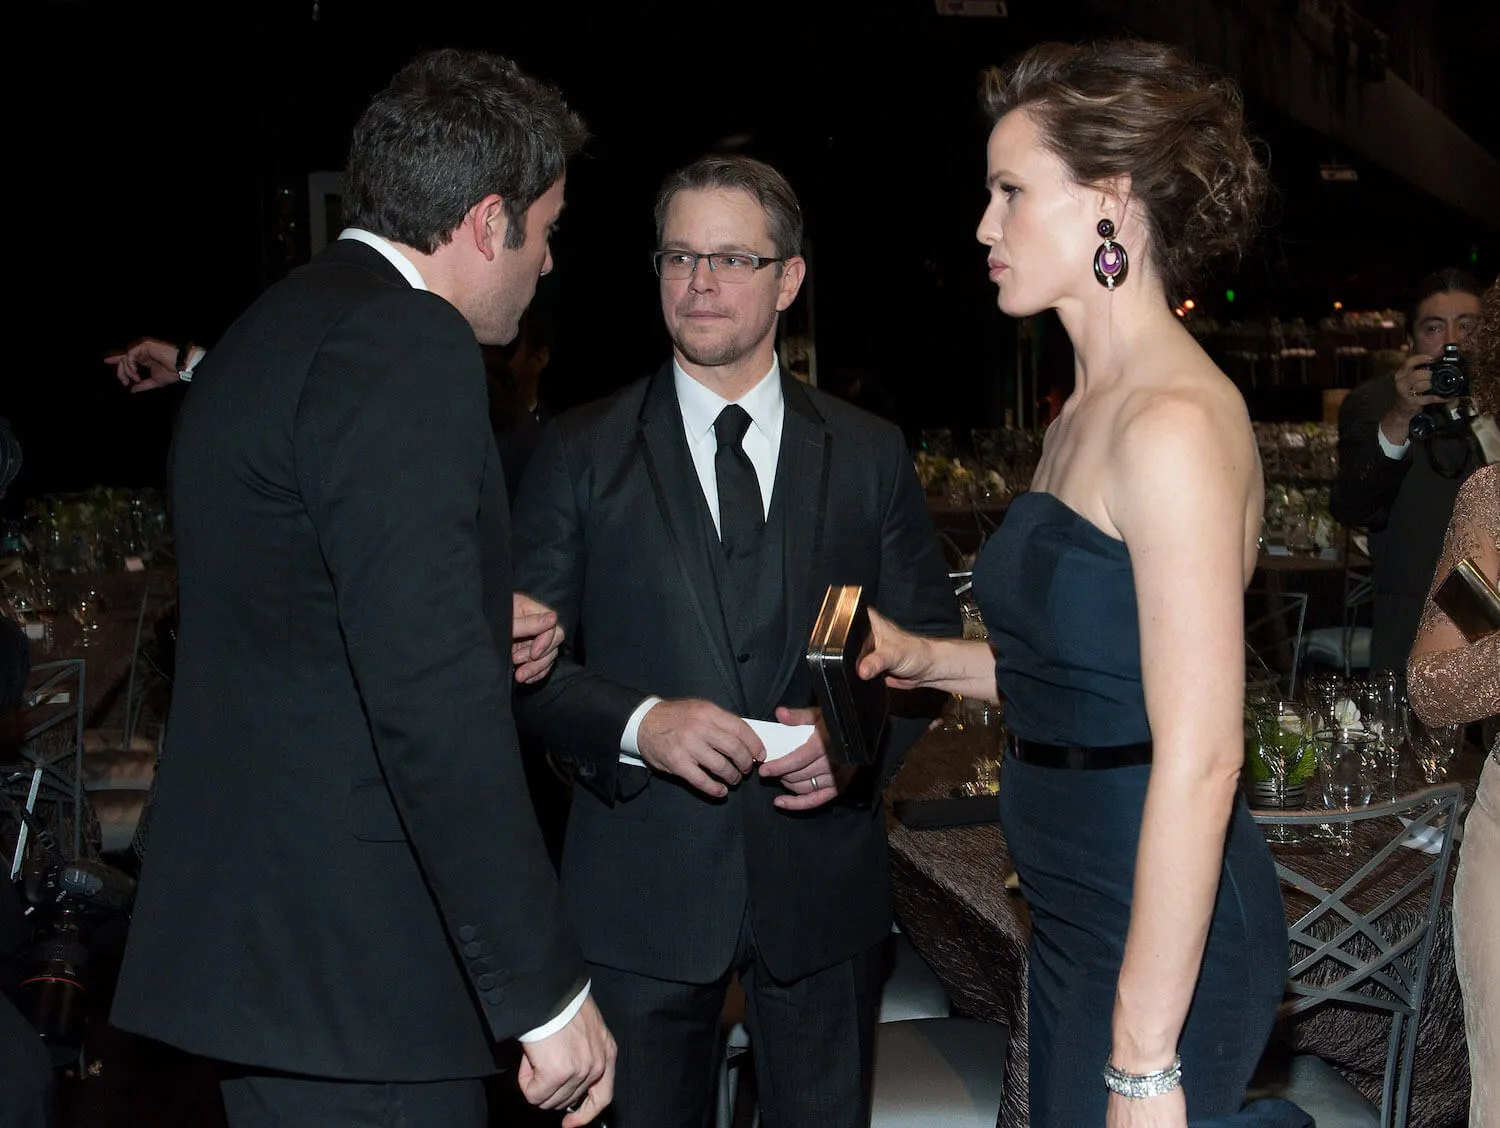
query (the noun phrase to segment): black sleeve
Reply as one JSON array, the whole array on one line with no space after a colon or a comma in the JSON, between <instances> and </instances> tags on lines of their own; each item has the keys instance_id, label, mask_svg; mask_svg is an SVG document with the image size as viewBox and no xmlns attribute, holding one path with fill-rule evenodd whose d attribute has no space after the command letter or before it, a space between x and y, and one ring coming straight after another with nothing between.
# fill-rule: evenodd
<instances>
[{"instance_id":1,"label":"black sleeve","mask_svg":"<svg viewBox=\"0 0 1500 1128\"><path fill-rule=\"evenodd\" d=\"M1411 449L1399 460L1386 455L1379 442L1380 419L1390 405L1391 378L1381 377L1355 388L1345 399L1339 416L1338 471L1330 495L1330 511L1343 524L1383 528L1412 461Z\"/></svg>"},{"instance_id":2,"label":"black sleeve","mask_svg":"<svg viewBox=\"0 0 1500 1128\"><path fill-rule=\"evenodd\" d=\"M619 743L629 718L649 693L604 677L579 661L580 618L587 556L584 545L584 521L561 422L546 426L531 460L515 509L513 539L516 552L516 587L556 610L566 638L552 672L542 685L520 688L515 702L518 716L524 728L542 737L557 756L577 769L579 781L613 804L620 784Z\"/></svg>"},{"instance_id":3,"label":"black sleeve","mask_svg":"<svg viewBox=\"0 0 1500 1128\"><path fill-rule=\"evenodd\" d=\"M455 311L434 297L402 291L366 304L334 329L319 351L299 405L294 443L299 481L335 588L339 619L385 781L457 952L480 937L492 947L497 979L475 989L496 1038L511 1038L544 1023L568 1002L585 973L580 951L562 916L555 880L529 801L511 711L510 668L485 617L479 506L489 444L482 364L471 333Z\"/></svg>"}]
</instances>

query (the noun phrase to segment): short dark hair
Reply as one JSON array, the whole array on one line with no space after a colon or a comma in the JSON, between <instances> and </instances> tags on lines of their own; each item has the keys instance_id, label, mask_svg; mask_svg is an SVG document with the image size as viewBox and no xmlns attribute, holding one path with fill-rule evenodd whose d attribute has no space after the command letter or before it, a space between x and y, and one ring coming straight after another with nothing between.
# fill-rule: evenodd
<instances>
[{"instance_id":1,"label":"short dark hair","mask_svg":"<svg viewBox=\"0 0 1500 1128\"><path fill-rule=\"evenodd\" d=\"M430 255L446 242L473 205L492 193L500 195L508 222L505 245L513 249L524 244L526 210L562 176L567 162L587 140L586 128L555 87L525 75L509 59L490 53L444 49L423 53L406 65L372 101L355 125L348 161L344 204L345 222Z\"/></svg>"},{"instance_id":2,"label":"short dark hair","mask_svg":"<svg viewBox=\"0 0 1500 1128\"><path fill-rule=\"evenodd\" d=\"M1128 38L1085 44L1042 43L985 76L981 105L994 122L1023 107L1033 114L1040 143L1061 160L1076 183L1087 185L1129 174L1132 194L1144 205L1151 259L1170 301L1183 298L1211 259L1242 250L1259 229L1261 207L1268 190L1268 174L1246 130L1241 92L1232 81L1201 66L1173 47Z\"/></svg>"},{"instance_id":3,"label":"short dark hair","mask_svg":"<svg viewBox=\"0 0 1500 1128\"><path fill-rule=\"evenodd\" d=\"M1466 293L1481 297L1482 289L1476 278L1464 270L1454 267L1446 267L1426 275L1417 283L1407 310L1406 327L1409 336L1416 336L1418 309L1423 302L1437 294L1446 293Z\"/></svg>"},{"instance_id":4,"label":"short dark hair","mask_svg":"<svg viewBox=\"0 0 1500 1128\"><path fill-rule=\"evenodd\" d=\"M655 209L656 243L661 246L666 218L672 200L678 193L688 190L741 190L753 197L766 213L768 232L778 257L786 258L801 255L804 225L801 207L790 184L780 172L764 162L740 155L708 155L671 174L664 181L658 194Z\"/></svg>"}]
</instances>

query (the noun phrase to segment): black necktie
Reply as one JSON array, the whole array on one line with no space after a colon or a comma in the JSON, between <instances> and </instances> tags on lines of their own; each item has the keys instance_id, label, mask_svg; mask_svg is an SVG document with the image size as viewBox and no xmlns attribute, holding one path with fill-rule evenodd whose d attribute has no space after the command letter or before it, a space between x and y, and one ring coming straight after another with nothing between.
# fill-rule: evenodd
<instances>
[{"instance_id":1,"label":"black necktie","mask_svg":"<svg viewBox=\"0 0 1500 1128\"><path fill-rule=\"evenodd\" d=\"M715 468L719 507L721 540L727 557L746 557L754 552L764 527L764 510L755 468L742 448L742 439L752 420L742 407L732 404L722 410L714 424L718 444L715 460Z\"/></svg>"}]
</instances>

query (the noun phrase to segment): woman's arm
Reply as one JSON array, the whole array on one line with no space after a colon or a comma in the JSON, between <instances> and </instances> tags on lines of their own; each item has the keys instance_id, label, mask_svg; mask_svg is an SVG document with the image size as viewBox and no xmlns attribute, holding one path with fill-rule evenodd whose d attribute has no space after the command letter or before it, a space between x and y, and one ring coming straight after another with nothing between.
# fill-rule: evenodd
<instances>
[{"instance_id":1,"label":"woman's arm","mask_svg":"<svg viewBox=\"0 0 1500 1128\"><path fill-rule=\"evenodd\" d=\"M1467 723L1500 714L1500 631L1471 644L1429 594L1408 664L1408 695L1413 709L1425 722L1443 724ZM1461 558L1471 557L1491 581L1500 573L1500 553L1497 549L1500 531L1500 466L1480 469L1468 479L1458 495L1432 585L1434 592Z\"/></svg>"},{"instance_id":2,"label":"woman's arm","mask_svg":"<svg viewBox=\"0 0 1500 1128\"><path fill-rule=\"evenodd\" d=\"M1197 981L1221 870L1224 843L1243 754L1243 612L1248 506L1258 494L1258 461L1248 422L1217 388L1154 397L1122 421L1112 465L1115 476L1106 505L1130 552L1137 598L1145 701L1154 747L1135 874L1133 906L1113 1019L1112 1062L1118 1069L1137 1074L1170 1066ZM1186 1115L1168 1106L1181 1093L1131 1102L1111 1094L1110 1124L1182 1123Z\"/></svg>"},{"instance_id":3,"label":"woman's arm","mask_svg":"<svg viewBox=\"0 0 1500 1128\"><path fill-rule=\"evenodd\" d=\"M884 673L889 686L901 689L930 688L993 702L999 699L995 674L995 656L988 644L981 640L939 639L915 635L900 628L871 608L870 616L875 647L858 663L857 672L865 681Z\"/></svg>"}]
</instances>

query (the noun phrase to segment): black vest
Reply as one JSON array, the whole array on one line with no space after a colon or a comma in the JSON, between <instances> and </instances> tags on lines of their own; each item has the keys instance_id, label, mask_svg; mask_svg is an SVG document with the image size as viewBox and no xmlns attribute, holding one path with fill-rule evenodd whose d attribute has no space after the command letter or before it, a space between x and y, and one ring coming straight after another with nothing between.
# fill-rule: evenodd
<instances>
[{"instance_id":1,"label":"black vest","mask_svg":"<svg viewBox=\"0 0 1500 1128\"><path fill-rule=\"evenodd\" d=\"M774 487L771 508L758 548L752 555L728 559L705 507L705 537L718 589L720 606L732 646L748 716L774 721L775 694L780 687L773 684L786 642L785 569L785 508Z\"/></svg>"}]
</instances>

